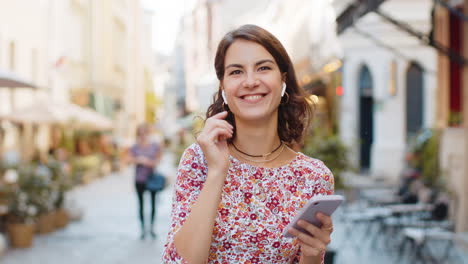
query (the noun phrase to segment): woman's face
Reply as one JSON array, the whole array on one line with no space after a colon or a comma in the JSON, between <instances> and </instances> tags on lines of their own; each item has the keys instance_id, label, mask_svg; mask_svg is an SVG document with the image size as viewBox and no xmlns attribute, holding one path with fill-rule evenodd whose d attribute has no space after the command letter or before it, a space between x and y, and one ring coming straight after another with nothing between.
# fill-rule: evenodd
<instances>
[{"instance_id":1,"label":"woman's face","mask_svg":"<svg viewBox=\"0 0 468 264\"><path fill-rule=\"evenodd\" d=\"M146 128L140 128L137 133L137 140L139 140L141 142L147 141L146 140L148 136L148 132Z\"/></svg>"},{"instance_id":2,"label":"woman's face","mask_svg":"<svg viewBox=\"0 0 468 264\"><path fill-rule=\"evenodd\" d=\"M281 99L282 77L280 70L273 57L263 46L254 42L243 40L237 40L227 49L225 60L225 70L224 77L222 81L222 89L224 89L227 101L230 109L238 120L257 121L268 118L277 113Z\"/></svg>"}]
</instances>

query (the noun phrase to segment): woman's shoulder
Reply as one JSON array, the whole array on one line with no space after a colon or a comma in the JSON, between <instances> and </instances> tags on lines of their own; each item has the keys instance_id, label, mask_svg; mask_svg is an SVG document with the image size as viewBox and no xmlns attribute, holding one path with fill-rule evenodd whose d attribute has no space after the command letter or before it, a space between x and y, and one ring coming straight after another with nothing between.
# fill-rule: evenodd
<instances>
[{"instance_id":1,"label":"woman's shoulder","mask_svg":"<svg viewBox=\"0 0 468 264\"><path fill-rule=\"evenodd\" d=\"M189 157L196 158L202 160L204 160L204 156L203 152L201 148L198 143L194 143L187 147L184 152L183 157L187 158Z\"/></svg>"},{"instance_id":2,"label":"woman's shoulder","mask_svg":"<svg viewBox=\"0 0 468 264\"><path fill-rule=\"evenodd\" d=\"M300 169L295 171L299 171L299 174L306 178L306 181L311 183L314 186L323 186L315 191L318 193L323 194L333 194L334 184L334 178L333 174L327 166L321 160L307 156L307 155L300 153L300 157L297 162Z\"/></svg>"},{"instance_id":3,"label":"woman's shoulder","mask_svg":"<svg viewBox=\"0 0 468 264\"><path fill-rule=\"evenodd\" d=\"M308 171L312 171L321 174L331 174L331 173L330 169L326 166L324 162L318 159L311 157L308 156L300 152L299 151L297 161L295 165L303 170Z\"/></svg>"}]
</instances>

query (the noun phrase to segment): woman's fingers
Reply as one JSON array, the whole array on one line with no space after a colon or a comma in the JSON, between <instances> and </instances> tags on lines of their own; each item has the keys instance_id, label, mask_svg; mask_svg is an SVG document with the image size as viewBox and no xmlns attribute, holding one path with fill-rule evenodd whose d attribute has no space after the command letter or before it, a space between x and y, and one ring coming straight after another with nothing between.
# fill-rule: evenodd
<instances>
[{"instance_id":1,"label":"woman's fingers","mask_svg":"<svg viewBox=\"0 0 468 264\"><path fill-rule=\"evenodd\" d=\"M205 133L199 135L197 139L200 144L205 145L210 145L211 143L215 143L228 138L232 137L233 133L233 132L226 128L222 127L217 127Z\"/></svg>"},{"instance_id":2,"label":"woman's fingers","mask_svg":"<svg viewBox=\"0 0 468 264\"><path fill-rule=\"evenodd\" d=\"M297 237L301 246L301 250L305 256L318 256L320 253L325 251L327 243L325 243L319 239L310 235L300 231L294 228L292 228L288 231L296 237Z\"/></svg>"},{"instance_id":3,"label":"woman's fingers","mask_svg":"<svg viewBox=\"0 0 468 264\"><path fill-rule=\"evenodd\" d=\"M232 137L232 135L234 132L234 130L232 126L227 122L223 120L219 120L213 119L208 121L210 121L211 122L207 122L200 136L205 137L210 137L210 133L211 135L213 131L219 131L219 129L221 129L229 132L230 135L227 137Z\"/></svg>"},{"instance_id":4,"label":"woman's fingers","mask_svg":"<svg viewBox=\"0 0 468 264\"><path fill-rule=\"evenodd\" d=\"M322 229L332 229L333 227L333 222L331 217L320 212L315 216L322 222Z\"/></svg>"},{"instance_id":5,"label":"woman's fingers","mask_svg":"<svg viewBox=\"0 0 468 264\"><path fill-rule=\"evenodd\" d=\"M209 130L215 127L224 127L228 129L233 130L233 126L226 121L224 120L214 119L210 119L209 121L208 119L205 125L205 129L208 130Z\"/></svg>"},{"instance_id":6,"label":"woman's fingers","mask_svg":"<svg viewBox=\"0 0 468 264\"><path fill-rule=\"evenodd\" d=\"M323 247L323 243L321 242L316 238L310 235L300 231L294 228L291 228L291 232L290 233L297 237L300 241L313 247Z\"/></svg>"},{"instance_id":7,"label":"woman's fingers","mask_svg":"<svg viewBox=\"0 0 468 264\"><path fill-rule=\"evenodd\" d=\"M323 229L319 228L314 225L303 220L299 220L298 223L299 226L303 228L311 235L319 239L325 243L325 244L329 244L330 242L330 235L331 233Z\"/></svg>"},{"instance_id":8,"label":"woman's fingers","mask_svg":"<svg viewBox=\"0 0 468 264\"><path fill-rule=\"evenodd\" d=\"M232 132L225 128L222 128L218 127L214 129L209 133L208 138L211 142L215 142L215 143L228 138L232 137Z\"/></svg>"},{"instance_id":9,"label":"woman's fingers","mask_svg":"<svg viewBox=\"0 0 468 264\"><path fill-rule=\"evenodd\" d=\"M306 256L312 256L316 257L322 255L320 254L326 250L326 249L315 248L308 245L302 242L299 242L299 243L301 247L301 252Z\"/></svg>"},{"instance_id":10,"label":"woman's fingers","mask_svg":"<svg viewBox=\"0 0 468 264\"><path fill-rule=\"evenodd\" d=\"M228 112L227 111L223 111L223 112L218 113L214 115L211 117L210 118L216 119L220 119L222 120L226 118L228 114Z\"/></svg>"}]
</instances>

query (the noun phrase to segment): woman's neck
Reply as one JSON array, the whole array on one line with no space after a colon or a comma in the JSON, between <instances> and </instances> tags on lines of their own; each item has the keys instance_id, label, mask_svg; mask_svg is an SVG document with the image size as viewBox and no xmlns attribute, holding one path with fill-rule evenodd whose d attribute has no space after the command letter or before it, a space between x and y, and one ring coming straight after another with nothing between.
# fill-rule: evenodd
<instances>
[{"instance_id":1,"label":"woman's neck","mask_svg":"<svg viewBox=\"0 0 468 264\"><path fill-rule=\"evenodd\" d=\"M243 122L236 120L236 137L233 142L238 149L242 151L251 155L262 155L270 152L279 146L281 142L279 136L277 132L277 118L268 122Z\"/></svg>"},{"instance_id":2,"label":"woman's neck","mask_svg":"<svg viewBox=\"0 0 468 264\"><path fill-rule=\"evenodd\" d=\"M137 143L138 145L143 147L149 145L149 140L145 139L143 140L138 140Z\"/></svg>"}]
</instances>

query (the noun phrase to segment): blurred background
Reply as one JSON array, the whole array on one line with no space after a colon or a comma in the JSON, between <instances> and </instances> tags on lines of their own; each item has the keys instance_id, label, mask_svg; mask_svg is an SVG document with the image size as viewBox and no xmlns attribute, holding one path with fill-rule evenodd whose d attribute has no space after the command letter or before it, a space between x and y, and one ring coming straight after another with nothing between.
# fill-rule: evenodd
<instances>
[{"instance_id":1,"label":"blurred background","mask_svg":"<svg viewBox=\"0 0 468 264\"><path fill-rule=\"evenodd\" d=\"M213 64L217 43L227 31L244 24L256 24L272 32L283 44L292 58L300 85L308 92L310 101L317 106L315 119L301 150L305 154L321 159L332 169L336 179L336 192L346 195L347 201L334 216L336 228L327 255L327 263L465 263L468 257L468 134L465 129L468 111L468 0L173 0L22 0L12 1L0 0L0 263L129 263L159 263L169 225L173 183L179 158L185 148L195 141L194 134L203 125L199 115L203 116L218 86ZM128 149L135 141L136 125L147 122L153 129L152 138L165 146L160 168L170 183L157 197L156 239L140 240L132 167L127 164Z\"/></svg>"}]
</instances>

